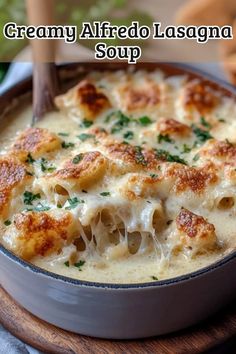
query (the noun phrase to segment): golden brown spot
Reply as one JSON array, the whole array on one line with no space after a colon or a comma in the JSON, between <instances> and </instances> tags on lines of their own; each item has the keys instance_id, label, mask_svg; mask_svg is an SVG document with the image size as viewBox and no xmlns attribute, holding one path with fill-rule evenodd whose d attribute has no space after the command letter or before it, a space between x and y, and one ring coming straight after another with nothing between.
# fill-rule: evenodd
<instances>
[{"instance_id":1,"label":"golden brown spot","mask_svg":"<svg viewBox=\"0 0 236 354\"><path fill-rule=\"evenodd\" d=\"M22 257L28 260L37 255L45 256L51 253L59 251L64 244L64 242L68 240L70 236L68 229L72 224L73 220L71 215L67 213L59 218L58 220L54 218L48 214L44 212L39 213L31 212L26 214L22 213L15 216L14 222L14 226L18 233L16 241L17 243L17 253Z\"/></svg>"},{"instance_id":2,"label":"golden brown spot","mask_svg":"<svg viewBox=\"0 0 236 354\"><path fill-rule=\"evenodd\" d=\"M78 180L79 185L83 188L87 187L92 184L96 182L103 177L106 171L108 164L108 159L101 154L100 152L96 151L93 151L81 154L81 158L79 162L73 163L74 159L70 160L65 164L64 168L57 171L50 176L51 178L57 177L60 179L73 179Z\"/></svg>"},{"instance_id":3,"label":"golden brown spot","mask_svg":"<svg viewBox=\"0 0 236 354\"><path fill-rule=\"evenodd\" d=\"M127 84L120 89L120 93L123 99L124 103L125 110L130 111L145 108L153 107L159 104L161 100L161 94L160 89L156 84L151 82L147 82L139 87L135 87L131 84Z\"/></svg>"},{"instance_id":4,"label":"golden brown spot","mask_svg":"<svg viewBox=\"0 0 236 354\"><path fill-rule=\"evenodd\" d=\"M105 95L105 94L98 90L93 84L86 80L83 80L77 87L77 95L79 102L79 103L82 107L84 111L85 116L90 119L93 118L100 113L105 109L110 107L110 103L108 99Z\"/></svg>"},{"instance_id":5,"label":"golden brown spot","mask_svg":"<svg viewBox=\"0 0 236 354\"><path fill-rule=\"evenodd\" d=\"M158 121L157 125L157 129L160 134L165 135L176 135L185 136L190 134L191 130L189 126L180 122L176 121L178 120L167 118L162 118Z\"/></svg>"},{"instance_id":6,"label":"golden brown spot","mask_svg":"<svg viewBox=\"0 0 236 354\"><path fill-rule=\"evenodd\" d=\"M208 143L208 145L201 150L200 153L203 156L209 156L216 157L223 160L230 162L231 161L235 161L236 159L236 146L226 141L221 141L213 140Z\"/></svg>"},{"instance_id":7,"label":"golden brown spot","mask_svg":"<svg viewBox=\"0 0 236 354\"><path fill-rule=\"evenodd\" d=\"M184 192L187 189L191 189L195 193L201 194L208 185L216 183L218 179L214 171L208 169L208 166L204 166L203 168L195 168L177 164L173 163L168 166L166 172L165 170L165 175L174 179L174 191L178 193Z\"/></svg>"},{"instance_id":8,"label":"golden brown spot","mask_svg":"<svg viewBox=\"0 0 236 354\"><path fill-rule=\"evenodd\" d=\"M201 216L195 214L184 208L182 208L181 211L177 217L176 220L177 229L180 231L185 233L188 237L193 238L197 237L200 238L205 238L209 237L209 234L213 234L215 233L215 229L214 225L209 223Z\"/></svg>"},{"instance_id":9,"label":"golden brown spot","mask_svg":"<svg viewBox=\"0 0 236 354\"><path fill-rule=\"evenodd\" d=\"M46 153L53 151L59 148L61 142L60 138L56 135L50 132L46 129L38 128L29 128L21 133L17 139L13 146L13 151L15 154L19 153L19 157L23 157L26 158L29 152L33 158L37 158L41 156Z\"/></svg>"},{"instance_id":10,"label":"golden brown spot","mask_svg":"<svg viewBox=\"0 0 236 354\"><path fill-rule=\"evenodd\" d=\"M17 159L4 157L0 159L0 212L1 214L6 207L8 203L13 189L26 179L28 179L32 178L31 176L27 175L27 172L24 165L17 160Z\"/></svg>"},{"instance_id":11,"label":"golden brown spot","mask_svg":"<svg viewBox=\"0 0 236 354\"><path fill-rule=\"evenodd\" d=\"M194 81L191 81L186 85L184 97L184 104L185 108L190 109L194 108L198 110L201 114L207 113L214 109L219 102L219 98L215 96L212 92L210 88L205 81L198 82Z\"/></svg>"}]
</instances>

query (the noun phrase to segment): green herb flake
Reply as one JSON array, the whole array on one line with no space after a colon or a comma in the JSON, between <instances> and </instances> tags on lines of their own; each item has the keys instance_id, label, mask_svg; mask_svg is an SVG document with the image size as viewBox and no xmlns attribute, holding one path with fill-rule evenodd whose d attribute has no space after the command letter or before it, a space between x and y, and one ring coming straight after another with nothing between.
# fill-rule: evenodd
<instances>
[{"instance_id":1,"label":"green herb flake","mask_svg":"<svg viewBox=\"0 0 236 354\"><path fill-rule=\"evenodd\" d=\"M174 140L171 139L168 134L166 135L159 134L157 138L159 144L163 142L163 141L169 143L174 143Z\"/></svg>"},{"instance_id":2,"label":"green herb flake","mask_svg":"<svg viewBox=\"0 0 236 354\"><path fill-rule=\"evenodd\" d=\"M177 155L173 155L168 152L168 151L161 149L157 149L156 152L156 157L157 159L166 160L168 162L173 162L180 163L186 165L187 165L187 162L183 159L181 158Z\"/></svg>"},{"instance_id":3,"label":"green herb flake","mask_svg":"<svg viewBox=\"0 0 236 354\"><path fill-rule=\"evenodd\" d=\"M69 261L67 261L63 264L67 267L69 267L70 266Z\"/></svg>"},{"instance_id":4,"label":"green herb flake","mask_svg":"<svg viewBox=\"0 0 236 354\"><path fill-rule=\"evenodd\" d=\"M100 195L105 197L110 196L110 192L104 192L100 193Z\"/></svg>"},{"instance_id":5,"label":"green herb flake","mask_svg":"<svg viewBox=\"0 0 236 354\"><path fill-rule=\"evenodd\" d=\"M109 115L109 120L107 120L108 118L108 117L107 117L105 122L109 122L112 116L115 116L117 119L113 125L111 131L112 134L114 134L118 132L123 129L123 128L128 127L129 123L133 120L127 116L120 111L117 111L117 112L110 115Z\"/></svg>"},{"instance_id":6,"label":"green herb flake","mask_svg":"<svg viewBox=\"0 0 236 354\"><path fill-rule=\"evenodd\" d=\"M61 145L63 147L61 148L67 149L72 148L76 145L75 144L71 142L67 142L63 141Z\"/></svg>"},{"instance_id":7,"label":"green herb flake","mask_svg":"<svg viewBox=\"0 0 236 354\"><path fill-rule=\"evenodd\" d=\"M40 162L41 167L41 171L44 172L50 172L50 173L56 170L56 167L52 166L54 165L49 165L48 167L49 162L44 158L42 158Z\"/></svg>"},{"instance_id":8,"label":"green herb flake","mask_svg":"<svg viewBox=\"0 0 236 354\"><path fill-rule=\"evenodd\" d=\"M199 160L200 159L200 155L198 154L197 154L193 157L193 161L195 161L195 162Z\"/></svg>"},{"instance_id":9,"label":"green herb flake","mask_svg":"<svg viewBox=\"0 0 236 354\"><path fill-rule=\"evenodd\" d=\"M80 261L74 264L74 267L78 268L79 271L82 271L82 269L81 269L84 265L86 262L82 260L80 260Z\"/></svg>"},{"instance_id":10,"label":"green herb flake","mask_svg":"<svg viewBox=\"0 0 236 354\"><path fill-rule=\"evenodd\" d=\"M28 191L25 191L23 197L24 195L24 204L29 205L33 205L33 201L34 201L41 198L41 196L38 192L38 194L34 194Z\"/></svg>"},{"instance_id":11,"label":"green herb flake","mask_svg":"<svg viewBox=\"0 0 236 354\"><path fill-rule=\"evenodd\" d=\"M131 131L127 131L123 136L124 139L131 140L134 138L134 133Z\"/></svg>"},{"instance_id":12,"label":"green herb flake","mask_svg":"<svg viewBox=\"0 0 236 354\"><path fill-rule=\"evenodd\" d=\"M90 134L83 133L77 136L82 142L83 142L89 139L94 138L94 135Z\"/></svg>"},{"instance_id":13,"label":"green herb flake","mask_svg":"<svg viewBox=\"0 0 236 354\"><path fill-rule=\"evenodd\" d=\"M33 164L35 161L30 153L27 155L27 159L25 161L26 163Z\"/></svg>"},{"instance_id":14,"label":"green herb flake","mask_svg":"<svg viewBox=\"0 0 236 354\"><path fill-rule=\"evenodd\" d=\"M89 128L92 124L93 126L93 122L89 120L85 119L84 119L80 125L81 128Z\"/></svg>"},{"instance_id":15,"label":"green herb flake","mask_svg":"<svg viewBox=\"0 0 236 354\"><path fill-rule=\"evenodd\" d=\"M44 204L39 203L34 209L34 211L39 212L49 211L51 208L48 206L42 205Z\"/></svg>"},{"instance_id":16,"label":"green herb flake","mask_svg":"<svg viewBox=\"0 0 236 354\"><path fill-rule=\"evenodd\" d=\"M184 144L182 149L182 153L187 153L191 152L192 148L186 144Z\"/></svg>"},{"instance_id":17,"label":"green herb flake","mask_svg":"<svg viewBox=\"0 0 236 354\"><path fill-rule=\"evenodd\" d=\"M211 134L209 132L198 127L194 124L192 125L192 129L194 133L198 139L199 142L203 143L207 141L208 140L213 138Z\"/></svg>"},{"instance_id":18,"label":"green herb flake","mask_svg":"<svg viewBox=\"0 0 236 354\"><path fill-rule=\"evenodd\" d=\"M69 135L69 133L61 132L59 132L58 135L64 137L68 137Z\"/></svg>"},{"instance_id":19,"label":"green herb flake","mask_svg":"<svg viewBox=\"0 0 236 354\"><path fill-rule=\"evenodd\" d=\"M26 171L26 174L30 176L34 176L34 173L32 173L28 171Z\"/></svg>"},{"instance_id":20,"label":"green herb flake","mask_svg":"<svg viewBox=\"0 0 236 354\"><path fill-rule=\"evenodd\" d=\"M151 124L152 124L152 120L147 116L143 116L143 117L138 118L138 123L143 126L147 126Z\"/></svg>"},{"instance_id":21,"label":"green herb flake","mask_svg":"<svg viewBox=\"0 0 236 354\"><path fill-rule=\"evenodd\" d=\"M211 129L212 127L210 123L208 123L204 117L201 117L200 119L201 125L208 129Z\"/></svg>"},{"instance_id":22,"label":"green herb flake","mask_svg":"<svg viewBox=\"0 0 236 354\"><path fill-rule=\"evenodd\" d=\"M72 162L73 164L77 164L82 161L83 157L83 154L81 153L77 155L73 158Z\"/></svg>"},{"instance_id":23,"label":"green herb flake","mask_svg":"<svg viewBox=\"0 0 236 354\"><path fill-rule=\"evenodd\" d=\"M11 225L11 221L10 220L6 220L4 223L5 226L10 226Z\"/></svg>"},{"instance_id":24,"label":"green herb flake","mask_svg":"<svg viewBox=\"0 0 236 354\"><path fill-rule=\"evenodd\" d=\"M159 177L158 176L157 174L156 174L150 174L150 177L154 179Z\"/></svg>"},{"instance_id":25,"label":"green herb flake","mask_svg":"<svg viewBox=\"0 0 236 354\"><path fill-rule=\"evenodd\" d=\"M69 206L64 209L69 210L76 208L79 204L81 204L85 203L85 201L76 197L72 198L69 198L68 200Z\"/></svg>"},{"instance_id":26,"label":"green herb flake","mask_svg":"<svg viewBox=\"0 0 236 354\"><path fill-rule=\"evenodd\" d=\"M222 123L226 123L226 120L221 118L217 120Z\"/></svg>"},{"instance_id":27,"label":"green herb flake","mask_svg":"<svg viewBox=\"0 0 236 354\"><path fill-rule=\"evenodd\" d=\"M158 278L157 277L152 275L151 277L153 279L151 280L158 281Z\"/></svg>"},{"instance_id":28,"label":"green herb flake","mask_svg":"<svg viewBox=\"0 0 236 354\"><path fill-rule=\"evenodd\" d=\"M147 163L144 156L142 152L142 148L139 146L135 146L135 160L137 164L142 164L140 165L146 166L147 164Z\"/></svg>"}]
</instances>

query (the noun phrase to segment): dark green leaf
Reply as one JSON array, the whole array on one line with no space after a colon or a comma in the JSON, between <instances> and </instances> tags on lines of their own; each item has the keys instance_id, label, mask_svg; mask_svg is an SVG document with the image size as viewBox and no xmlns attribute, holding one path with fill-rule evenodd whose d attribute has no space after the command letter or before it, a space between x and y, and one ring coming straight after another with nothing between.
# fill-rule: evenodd
<instances>
[{"instance_id":1,"label":"dark green leaf","mask_svg":"<svg viewBox=\"0 0 236 354\"><path fill-rule=\"evenodd\" d=\"M38 192L38 194L34 194L28 191L25 191L24 194L24 204L29 205L33 205L33 203L32 202L36 200L41 198L41 196Z\"/></svg>"},{"instance_id":2,"label":"dark green leaf","mask_svg":"<svg viewBox=\"0 0 236 354\"><path fill-rule=\"evenodd\" d=\"M104 197L109 196L110 196L110 192L103 192L99 194L102 196L106 196Z\"/></svg>"},{"instance_id":3,"label":"dark green leaf","mask_svg":"<svg viewBox=\"0 0 236 354\"><path fill-rule=\"evenodd\" d=\"M156 155L157 159L166 160L168 162L173 162L180 163L186 165L187 165L187 162L183 159L181 158L177 155L173 155L168 152L168 151L161 149L157 149L156 151Z\"/></svg>"},{"instance_id":4,"label":"dark green leaf","mask_svg":"<svg viewBox=\"0 0 236 354\"><path fill-rule=\"evenodd\" d=\"M63 149L64 148L65 149L72 148L76 145L75 144L71 142L67 142L63 141L61 145Z\"/></svg>"},{"instance_id":5,"label":"dark green leaf","mask_svg":"<svg viewBox=\"0 0 236 354\"><path fill-rule=\"evenodd\" d=\"M92 124L93 126L93 122L89 120L85 119L84 119L80 125L80 127L89 128Z\"/></svg>"},{"instance_id":6,"label":"dark green leaf","mask_svg":"<svg viewBox=\"0 0 236 354\"><path fill-rule=\"evenodd\" d=\"M71 199L72 198L68 199L68 203L71 205L69 206L64 209L69 210L76 208L79 204L85 203L85 201L76 197L73 198Z\"/></svg>"},{"instance_id":7,"label":"dark green leaf","mask_svg":"<svg viewBox=\"0 0 236 354\"><path fill-rule=\"evenodd\" d=\"M94 138L94 135L90 134L83 133L77 136L82 142L83 142L89 139Z\"/></svg>"},{"instance_id":8,"label":"dark green leaf","mask_svg":"<svg viewBox=\"0 0 236 354\"><path fill-rule=\"evenodd\" d=\"M72 159L73 164L78 164L81 160L82 162L83 156L83 154L81 153L77 155L73 158L73 161Z\"/></svg>"},{"instance_id":9,"label":"dark green leaf","mask_svg":"<svg viewBox=\"0 0 236 354\"><path fill-rule=\"evenodd\" d=\"M138 118L139 125L140 124L143 126L147 126L151 124L152 124L152 120L147 116L143 116L143 117Z\"/></svg>"},{"instance_id":10,"label":"dark green leaf","mask_svg":"<svg viewBox=\"0 0 236 354\"><path fill-rule=\"evenodd\" d=\"M163 141L166 142L170 143L174 143L174 140L171 139L168 134L166 135L159 134L157 140L158 138L158 143L162 143Z\"/></svg>"}]
</instances>

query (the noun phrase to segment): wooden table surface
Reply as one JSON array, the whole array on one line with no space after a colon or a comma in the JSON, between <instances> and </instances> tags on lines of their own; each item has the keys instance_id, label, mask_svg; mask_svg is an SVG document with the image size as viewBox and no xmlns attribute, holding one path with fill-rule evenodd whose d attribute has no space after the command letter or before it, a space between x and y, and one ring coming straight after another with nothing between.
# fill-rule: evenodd
<instances>
[{"instance_id":1,"label":"wooden table surface","mask_svg":"<svg viewBox=\"0 0 236 354\"><path fill-rule=\"evenodd\" d=\"M21 340L43 352L61 354L70 354L74 353L83 354L152 354L184 354L189 353L193 354L200 353L228 340L234 336L236 337L236 303L228 307L207 321L191 328L177 333L159 337L142 340L123 341L98 339L82 336L65 331L44 322L29 313L20 306L0 287L0 321L4 327Z\"/></svg>"}]
</instances>

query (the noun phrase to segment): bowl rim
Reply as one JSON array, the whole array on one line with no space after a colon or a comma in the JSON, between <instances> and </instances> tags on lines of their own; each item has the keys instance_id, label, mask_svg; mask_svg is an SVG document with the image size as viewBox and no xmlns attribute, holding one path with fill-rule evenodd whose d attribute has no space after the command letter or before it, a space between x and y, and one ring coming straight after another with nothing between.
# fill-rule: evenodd
<instances>
[{"instance_id":1,"label":"bowl rim","mask_svg":"<svg viewBox=\"0 0 236 354\"><path fill-rule=\"evenodd\" d=\"M100 289L119 289L123 290L159 288L165 286L178 284L209 273L236 259L236 250L233 251L219 260L195 271L171 278L160 280L141 283L111 283L97 282L77 279L61 275L44 269L22 259L9 250L0 243L0 253L2 254L21 267L39 275L48 277L50 279L57 280L69 284L81 287L89 287ZM187 63L140 63L137 65L133 65L133 67L142 68L142 64L150 66L151 70L158 69L163 70L163 68L176 69L182 71L182 75L193 75L193 77L207 80L212 84L218 86L227 93L236 97L236 87L225 81L223 79L217 78L201 69L196 68ZM0 95L0 99L9 98L13 100L12 93L16 93L17 98L32 90L32 77L30 74L28 77L20 81L16 84L8 88ZM124 63L115 63L115 66L104 63L99 63L100 65L93 63L67 63L58 66L58 70L79 67L92 67L92 70L99 70L99 67L104 67L108 66L107 70L114 70L127 69L129 66ZM22 85L25 92L21 93ZM112 69L108 69L110 65Z\"/></svg>"}]
</instances>

